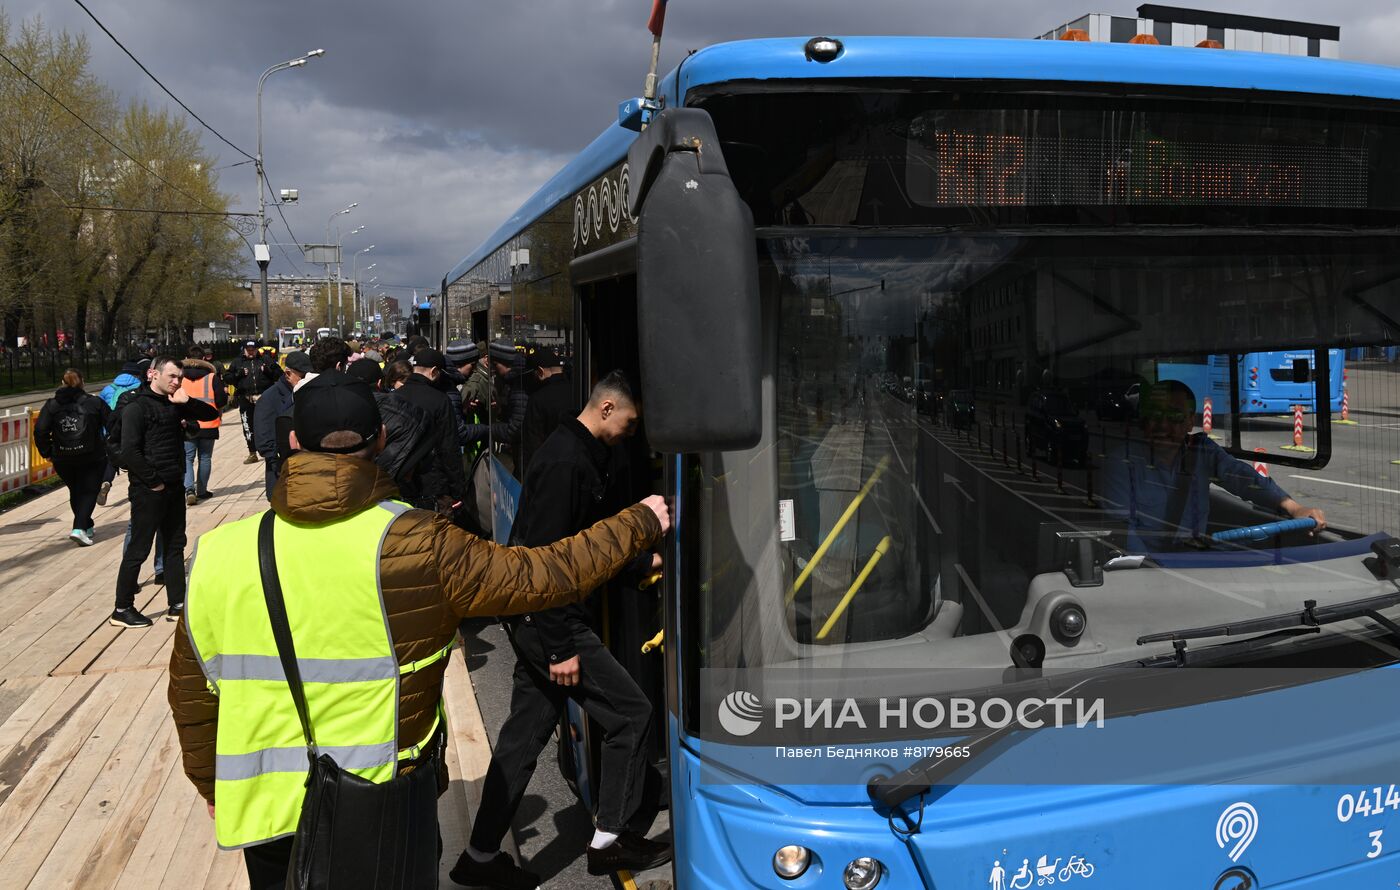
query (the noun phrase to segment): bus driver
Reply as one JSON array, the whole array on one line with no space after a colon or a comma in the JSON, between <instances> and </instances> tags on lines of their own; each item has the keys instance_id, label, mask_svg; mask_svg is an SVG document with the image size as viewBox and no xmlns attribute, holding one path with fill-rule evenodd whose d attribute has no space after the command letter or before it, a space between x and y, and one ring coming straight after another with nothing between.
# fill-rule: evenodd
<instances>
[{"instance_id":1,"label":"bus driver","mask_svg":"<svg viewBox=\"0 0 1400 890\"><path fill-rule=\"evenodd\" d=\"M1256 472L1250 464L1233 457L1205 434L1191 434L1196 418L1196 399L1189 387L1177 380L1164 380L1153 385L1143 396L1140 418L1145 440L1129 442L1127 458L1107 457L1104 492L1110 512L1127 520L1129 553L1162 552L1196 547L1205 534L1210 510L1209 491L1212 481L1233 494L1265 510L1282 512L1293 518L1313 518L1319 531L1326 526L1324 511L1299 504L1273 480Z\"/></svg>"}]
</instances>

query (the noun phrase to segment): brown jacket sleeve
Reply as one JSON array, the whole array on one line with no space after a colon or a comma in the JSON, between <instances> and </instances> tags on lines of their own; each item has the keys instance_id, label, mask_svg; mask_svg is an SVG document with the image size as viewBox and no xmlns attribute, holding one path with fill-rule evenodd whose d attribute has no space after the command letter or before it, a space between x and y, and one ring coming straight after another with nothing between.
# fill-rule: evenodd
<instances>
[{"instance_id":1,"label":"brown jacket sleeve","mask_svg":"<svg viewBox=\"0 0 1400 890\"><path fill-rule=\"evenodd\" d=\"M641 553L653 547L661 538L661 526L650 508L635 505L573 536L541 548L507 547L488 542L457 528L441 517L436 518L434 553L439 579L450 609L459 617L514 615L544 610L578 601L619 572Z\"/></svg>"},{"instance_id":2,"label":"brown jacket sleeve","mask_svg":"<svg viewBox=\"0 0 1400 890\"><path fill-rule=\"evenodd\" d=\"M185 774L207 801L214 802L215 750L219 700L207 687L205 675L193 651L183 617L176 629L169 668L168 699L179 738Z\"/></svg>"}]
</instances>

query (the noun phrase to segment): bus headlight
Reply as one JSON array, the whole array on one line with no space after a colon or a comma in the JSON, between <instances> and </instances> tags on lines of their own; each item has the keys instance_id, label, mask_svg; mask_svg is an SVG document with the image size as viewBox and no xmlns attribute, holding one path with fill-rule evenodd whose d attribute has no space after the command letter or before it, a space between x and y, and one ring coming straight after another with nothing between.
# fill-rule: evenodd
<instances>
[{"instance_id":1,"label":"bus headlight","mask_svg":"<svg viewBox=\"0 0 1400 890\"><path fill-rule=\"evenodd\" d=\"M773 869L778 876L787 880L791 880L801 876L809 866L811 858L811 851L800 845L787 845L777 850L773 858Z\"/></svg>"},{"instance_id":2,"label":"bus headlight","mask_svg":"<svg viewBox=\"0 0 1400 890\"><path fill-rule=\"evenodd\" d=\"M879 860L869 857L860 857L850 862L845 868L843 875L844 884L847 890L871 890L878 885L883 875L884 867Z\"/></svg>"}]
</instances>

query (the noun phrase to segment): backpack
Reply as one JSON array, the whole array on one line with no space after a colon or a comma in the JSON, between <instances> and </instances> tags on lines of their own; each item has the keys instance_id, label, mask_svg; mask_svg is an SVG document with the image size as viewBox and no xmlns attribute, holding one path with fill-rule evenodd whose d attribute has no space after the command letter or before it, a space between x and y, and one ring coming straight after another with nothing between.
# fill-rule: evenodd
<instances>
[{"instance_id":1,"label":"backpack","mask_svg":"<svg viewBox=\"0 0 1400 890\"><path fill-rule=\"evenodd\" d=\"M109 385L103 389L102 396L107 403L109 408L115 409L118 401L122 395L126 392L139 388L140 381L132 384L119 387L114 383Z\"/></svg>"},{"instance_id":2,"label":"backpack","mask_svg":"<svg viewBox=\"0 0 1400 890\"><path fill-rule=\"evenodd\" d=\"M82 409L80 401L57 403L53 416L53 450L56 457L80 457L93 455L99 452L100 434L95 415Z\"/></svg>"},{"instance_id":3,"label":"backpack","mask_svg":"<svg viewBox=\"0 0 1400 890\"><path fill-rule=\"evenodd\" d=\"M106 448L108 461L114 468L122 470L126 469L121 460L121 444L122 418L126 405L130 403L131 399L125 399L125 405L119 397L115 411L111 414L110 425L106 438Z\"/></svg>"}]
</instances>

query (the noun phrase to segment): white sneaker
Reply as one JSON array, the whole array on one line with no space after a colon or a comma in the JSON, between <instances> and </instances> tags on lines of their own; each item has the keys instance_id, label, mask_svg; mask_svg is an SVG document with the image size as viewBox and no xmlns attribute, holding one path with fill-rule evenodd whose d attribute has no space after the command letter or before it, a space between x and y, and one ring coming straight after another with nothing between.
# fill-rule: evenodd
<instances>
[{"instance_id":1,"label":"white sneaker","mask_svg":"<svg viewBox=\"0 0 1400 890\"><path fill-rule=\"evenodd\" d=\"M75 543L81 546L92 546L94 542L85 529L74 529L70 534L69 538Z\"/></svg>"}]
</instances>

